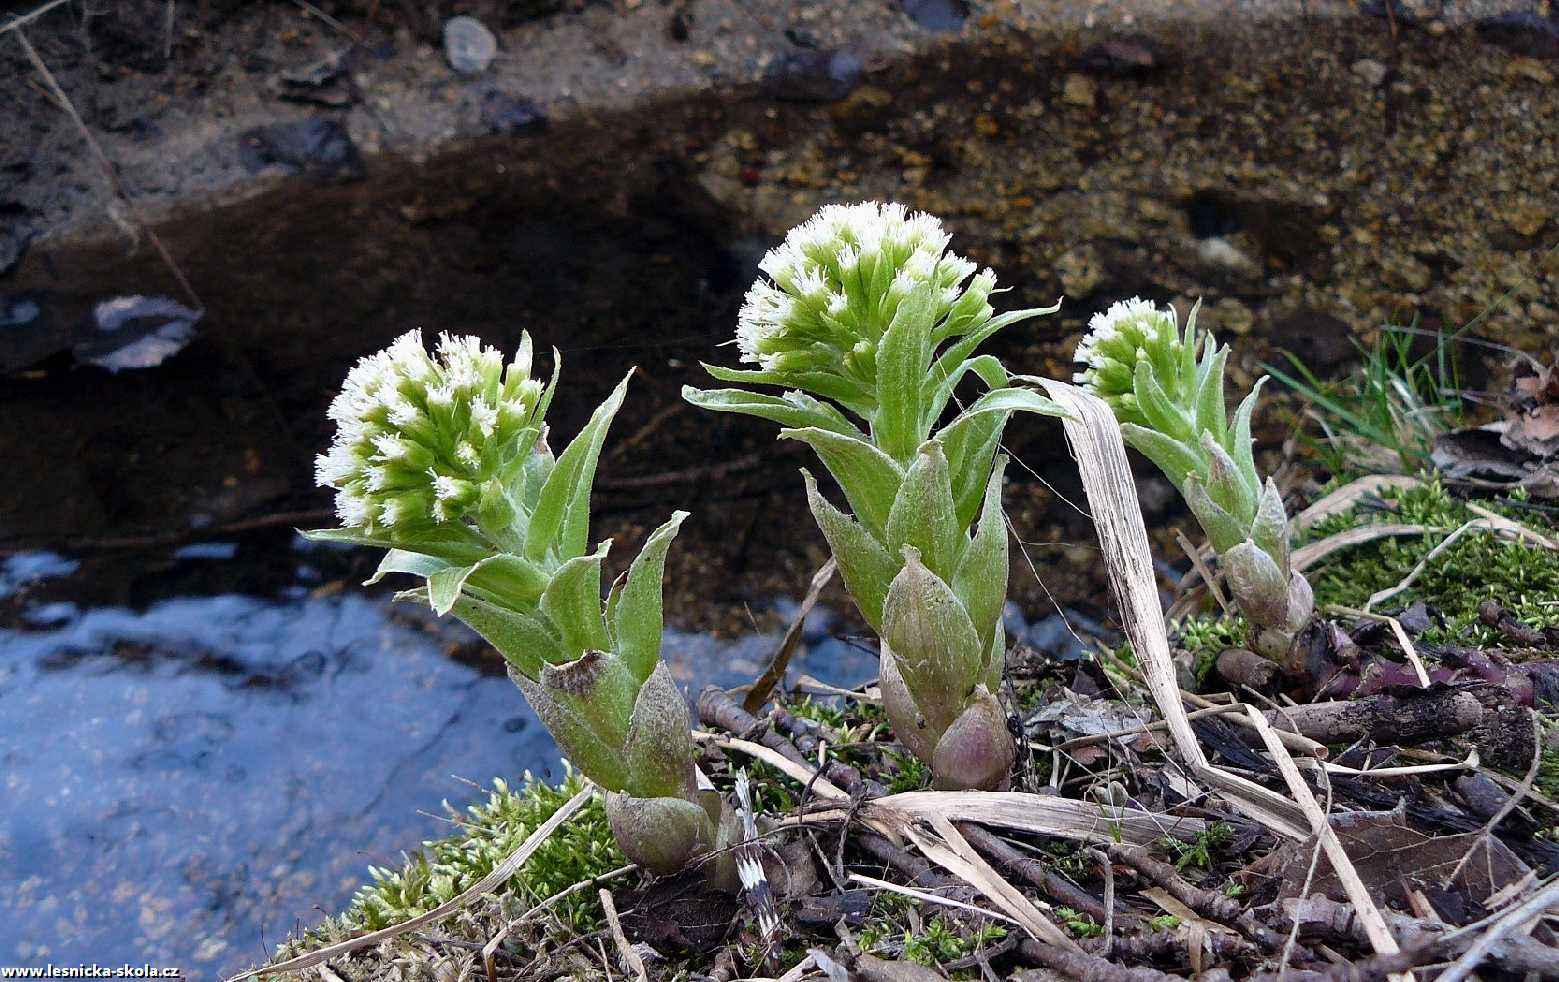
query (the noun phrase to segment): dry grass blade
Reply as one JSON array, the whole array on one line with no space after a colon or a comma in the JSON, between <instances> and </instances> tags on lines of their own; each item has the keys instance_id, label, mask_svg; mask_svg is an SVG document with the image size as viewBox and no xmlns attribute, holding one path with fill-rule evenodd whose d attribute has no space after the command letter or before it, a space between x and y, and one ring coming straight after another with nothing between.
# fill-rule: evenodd
<instances>
[{"instance_id":1,"label":"dry grass blade","mask_svg":"<svg viewBox=\"0 0 1559 982\"><path fill-rule=\"evenodd\" d=\"M612 895L608 889L600 888L598 895L614 942L623 961L635 975L639 982L647 982L647 975L643 961L628 941L621 924Z\"/></svg>"},{"instance_id":2,"label":"dry grass blade","mask_svg":"<svg viewBox=\"0 0 1559 982\"><path fill-rule=\"evenodd\" d=\"M856 689L847 689L832 685L817 679L813 676L804 674L798 678L795 688L800 691L821 695L836 696L864 704L880 705L882 701L880 691L875 684Z\"/></svg>"},{"instance_id":3,"label":"dry grass blade","mask_svg":"<svg viewBox=\"0 0 1559 982\"><path fill-rule=\"evenodd\" d=\"M556 810L552 816L534 830L513 853L478 882L457 896L433 909L399 924L364 934L279 963L247 971L231 977L227 982L239 982L265 974L293 973L324 964L328 960L395 937L444 918L491 891L512 877L557 828L573 816L595 793L595 785L588 784Z\"/></svg>"},{"instance_id":4,"label":"dry grass blade","mask_svg":"<svg viewBox=\"0 0 1559 982\"><path fill-rule=\"evenodd\" d=\"M1422 483L1418 478L1401 475L1373 475L1360 478L1324 496L1296 515L1291 521L1292 527L1297 530L1307 529L1334 515L1349 512L1361 499L1387 488L1403 489L1420 487Z\"/></svg>"},{"instance_id":5,"label":"dry grass blade","mask_svg":"<svg viewBox=\"0 0 1559 982\"><path fill-rule=\"evenodd\" d=\"M809 786L817 795L837 801L848 801L849 795L817 772L793 761L774 750L753 742L695 730L693 736L696 740L709 743L722 749L739 751L774 767L800 783Z\"/></svg>"},{"instance_id":6,"label":"dry grass blade","mask_svg":"<svg viewBox=\"0 0 1559 982\"><path fill-rule=\"evenodd\" d=\"M1348 898L1353 904L1370 941L1377 954L1397 954L1400 948L1319 804L1303 779L1295 762L1263 714L1253 708L1248 708L1249 717L1262 737L1273 760L1305 814Z\"/></svg>"},{"instance_id":7,"label":"dry grass blade","mask_svg":"<svg viewBox=\"0 0 1559 982\"><path fill-rule=\"evenodd\" d=\"M804 631L806 618L815 606L822 591L835 575L836 561L831 557L812 577L808 589L794 618L788 627L780 645L764 672L751 687L743 701L743 708L749 713L757 713L777 686L782 682L791 657L799 646Z\"/></svg>"},{"instance_id":8,"label":"dry grass blade","mask_svg":"<svg viewBox=\"0 0 1559 982\"><path fill-rule=\"evenodd\" d=\"M1192 729L1181 700L1156 583L1152 555L1118 423L1108 405L1075 386L1053 380L1029 378L1043 386L1051 398L1071 413L1063 421L1083 482L1124 627L1144 677L1184 761L1195 777L1223 792L1239 811L1284 836L1303 839L1305 832L1304 815L1293 802L1253 782L1210 765Z\"/></svg>"},{"instance_id":9,"label":"dry grass blade","mask_svg":"<svg viewBox=\"0 0 1559 982\"><path fill-rule=\"evenodd\" d=\"M1206 823L1200 819L1161 815L1132 808L1112 808L1093 802L1020 792L953 792L921 791L902 793L865 801L852 813L841 809L807 813L807 821L841 819L848 815L894 831L919 821L934 823L939 819L983 825L1098 844L1123 841L1146 846L1167 836L1190 840L1206 831Z\"/></svg>"},{"instance_id":10,"label":"dry grass blade","mask_svg":"<svg viewBox=\"0 0 1559 982\"><path fill-rule=\"evenodd\" d=\"M1293 551L1291 555L1291 564L1294 569L1302 572L1312 567L1335 552L1380 539L1397 536L1421 535L1433 530L1428 526L1412 524L1380 523L1355 526L1321 540L1307 544Z\"/></svg>"},{"instance_id":11,"label":"dry grass blade","mask_svg":"<svg viewBox=\"0 0 1559 982\"><path fill-rule=\"evenodd\" d=\"M1003 914L950 898L883 880L852 873L848 880L865 886L898 894L925 902L954 908L977 914L1007 923L1017 923L1014 919Z\"/></svg>"},{"instance_id":12,"label":"dry grass blade","mask_svg":"<svg viewBox=\"0 0 1559 982\"><path fill-rule=\"evenodd\" d=\"M1486 521L1476 519L1467 522L1454 530L1431 549L1412 569L1407 575L1394 586L1380 590L1371 595L1366 602L1364 610L1371 611L1376 605L1408 589L1431 563L1467 532L1475 528L1488 528ZM1427 686L1427 679L1422 683Z\"/></svg>"},{"instance_id":13,"label":"dry grass blade","mask_svg":"<svg viewBox=\"0 0 1559 982\"><path fill-rule=\"evenodd\" d=\"M970 845L945 816L934 816L931 822L940 839L934 838L910 825L904 830L907 836L925 856L977 889L1038 940L1071 950L1080 950L1073 940L1040 912L1031 901L996 872Z\"/></svg>"},{"instance_id":14,"label":"dry grass blade","mask_svg":"<svg viewBox=\"0 0 1559 982\"><path fill-rule=\"evenodd\" d=\"M1513 538L1517 541L1531 540L1551 550L1559 550L1559 542L1541 534L1525 525L1498 514L1474 502L1466 502L1468 510L1480 516L1492 528L1504 535Z\"/></svg>"},{"instance_id":15,"label":"dry grass blade","mask_svg":"<svg viewBox=\"0 0 1559 982\"><path fill-rule=\"evenodd\" d=\"M1391 628L1394 639L1406 658L1413 667L1421 688L1430 687L1430 680L1426 667L1410 637L1398 618L1339 605L1327 605L1326 612L1331 614L1363 618L1385 623Z\"/></svg>"}]
</instances>

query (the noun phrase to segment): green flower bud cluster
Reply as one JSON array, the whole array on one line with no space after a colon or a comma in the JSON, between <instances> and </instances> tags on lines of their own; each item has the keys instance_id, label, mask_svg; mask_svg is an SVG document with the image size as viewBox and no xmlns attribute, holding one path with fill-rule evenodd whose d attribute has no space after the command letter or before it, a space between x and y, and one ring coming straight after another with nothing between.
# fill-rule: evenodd
<instances>
[{"instance_id":1,"label":"green flower bud cluster","mask_svg":"<svg viewBox=\"0 0 1559 982\"><path fill-rule=\"evenodd\" d=\"M1226 411L1223 379L1230 350L1196 328L1197 305L1180 329L1175 312L1135 298L1117 303L1093 318L1074 359L1084 367L1074 379L1113 407L1125 441L1151 459L1179 489L1217 553L1235 599L1253 628L1252 647L1275 659L1286 655L1294 634L1307 622L1314 608L1309 583L1290 567L1288 520L1281 496L1272 479L1261 481L1252 454L1251 419L1264 378L1243 399L1230 420Z\"/></svg>"},{"instance_id":2,"label":"green flower bud cluster","mask_svg":"<svg viewBox=\"0 0 1559 982\"><path fill-rule=\"evenodd\" d=\"M626 376L561 455L555 456L542 437L542 420L557 378L543 390L529 379L531 347L527 336L512 363L472 338L442 338L432 357L414 332L355 367L330 412L338 427L336 442L319 463L319 480L337 489L342 528L311 533L314 538L387 548L372 584L391 572L420 576L425 585L398 596L427 601L438 614L452 614L478 632L505 657L510 673L571 763L607 792L606 810L620 845L631 859L659 872L676 872L696 857L714 851L732 828L717 794L700 790L696 777L687 704L662 659L662 577L667 551L687 513L679 512L649 535L639 555L602 600L602 568L611 540L589 549L590 491L605 435L626 394Z\"/></svg>"},{"instance_id":3,"label":"green flower bud cluster","mask_svg":"<svg viewBox=\"0 0 1559 982\"><path fill-rule=\"evenodd\" d=\"M1014 411L1059 416L1063 411L1047 398L1014 387L998 359L974 353L979 344L1007 325L1057 309L1030 309L995 315L988 302L997 282L989 270L970 279L974 264L945 252L950 238L937 220L888 203L826 207L765 257L740 319L736 339L745 360L763 366L754 372L704 366L718 380L790 388L779 397L739 388L683 391L688 401L706 409L757 416L782 424L781 437L810 444L843 491L853 516L827 502L809 473L803 472L811 505L856 605L881 639L884 702L900 741L932 767L934 783L943 788L994 788L1007 782L1013 752L997 692L1006 650L1000 620L1008 574L1006 527L999 496L1004 461L995 459L1004 426ZM945 426L938 427L959 382L973 374L987 390Z\"/></svg>"},{"instance_id":4,"label":"green flower bud cluster","mask_svg":"<svg viewBox=\"0 0 1559 982\"><path fill-rule=\"evenodd\" d=\"M501 498L540 434L539 423L552 392L530 377L533 350L527 334L515 359L506 366L500 353L472 338L442 334L433 356L425 351L420 332L411 330L382 351L366 357L352 369L328 413L338 428L333 446L315 462L318 483L335 489L338 516L346 526L374 529L413 529L440 522L458 522L477 511L485 498Z\"/></svg>"}]
</instances>

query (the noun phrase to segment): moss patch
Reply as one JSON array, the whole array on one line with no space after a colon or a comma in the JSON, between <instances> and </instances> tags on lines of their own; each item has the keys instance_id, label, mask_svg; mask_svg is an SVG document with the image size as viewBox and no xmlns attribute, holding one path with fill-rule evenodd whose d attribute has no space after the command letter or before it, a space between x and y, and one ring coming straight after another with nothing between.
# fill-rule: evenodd
<instances>
[{"instance_id":1,"label":"moss patch","mask_svg":"<svg viewBox=\"0 0 1559 982\"><path fill-rule=\"evenodd\" d=\"M1423 634L1424 641L1480 646L1503 643L1503 638L1478 620L1477 606L1490 598L1511 609L1519 619L1536 628L1559 624L1559 607L1551 602L1559 593L1559 555L1540 547L1518 544L1474 528L1429 562L1414 584L1384 605L1387 613L1422 599L1437 608L1445 621ZM1374 592L1395 586L1452 531L1479 517L1432 479L1420 487L1384 490L1380 496L1392 507L1373 511L1363 509L1326 519L1308 533L1303 541L1314 541L1362 524L1387 522L1425 525L1437 531L1423 535L1391 537L1341 551L1308 572L1318 603L1360 608ZM1482 503L1485 507L1551 537L1557 527L1541 512L1497 500Z\"/></svg>"},{"instance_id":2,"label":"moss patch","mask_svg":"<svg viewBox=\"0 0 1559 982\"><path fill-rule=\"evenodd\" d=\"M278 949L277 961L360 933L396 924L433 909L477 883L517 849L526 838L583 787L581 779L573 772L557 787L541 782L527 772L520 788L496 778L486 801L472 805L464 813L450 812L462 828L459 834L427 842L398 869L369 867L372 880L357 892L349 909ZM526 909L576 883L597 877L627 863L613 838L598 796L578 811L537 849L520 873L495 891L497 899ZM553 922L576 934L594 930L601 920L599 902L591 891L563 899L553 909Z\"/></svg>"}]
</instances>

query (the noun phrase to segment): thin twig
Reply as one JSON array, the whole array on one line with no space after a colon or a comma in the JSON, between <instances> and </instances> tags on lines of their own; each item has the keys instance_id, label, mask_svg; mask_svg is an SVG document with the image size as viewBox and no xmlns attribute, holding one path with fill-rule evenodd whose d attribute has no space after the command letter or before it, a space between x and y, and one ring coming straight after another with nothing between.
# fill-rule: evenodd
<instances>
[{"instance_id":1,"label":"thin twig","mask_svg":"<svg viewBox=\"0 0 1559 982\"><path fill-rule=\"evenodd\" d=\"M99 162L111 192L122 202L139 234L145 235L170 271L187 297L198 310L204 310L204 305L166 247L142 217L120 181L112 163L41 57L22 31L17 31L17 38L35 69L76 126Z\"/></svg>"},{"instance_id":2,"label":"thin twig","mask_svg":"<svg viewBox=\"0 0 1559 982\"><path fill-rule=\"evenodd\" d=\"M1483 960L1501 940L1547 910L1559 905L1559 876L1549 880L1543 889L1525 902L1507 911L1496 920L1482 937L1465 952L1443 973L1438 977L1437 982L1462 982Z\"/></svg>"}]
</instances>

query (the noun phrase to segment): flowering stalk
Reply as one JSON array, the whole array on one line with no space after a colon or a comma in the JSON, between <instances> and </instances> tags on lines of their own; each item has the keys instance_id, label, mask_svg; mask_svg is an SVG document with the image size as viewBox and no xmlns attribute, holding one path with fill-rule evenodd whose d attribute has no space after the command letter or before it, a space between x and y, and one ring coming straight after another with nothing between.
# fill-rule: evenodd
<instances>
[{"instance_id":1,"label":"flowering stalk","mask_svg":"<svg viewBox=\"0 0 1559 982\"><path fill-rule=\"evenodd\" d=\"M1153 461L1180 490L1216 552L1234 597L1252 628L1251 647L1270 658L1282 659L1290 652L1294 636L1313 613L1312 592L1307 580L1290 566L1288 516L1273 480L1260 481L1252 454L1251 419L1264 378L1243 398L1230 421L1226 414L1223 377L1230 349L1218 345L1210 333L1197 333L1195 306L1180 331L1174 311L1135 298L1118 303L1093 318L1074 359L1086 366L1075 379L1111 405L1122 426L1123 439Z\"/></svg>"},{"instance_id":2,"label":"flowering stalk","mask_svg":"<svg viewBox=\"0 0 1559 982\"><path fill-rule=\"evenodd\" d=\"M1060 406L1032 392L1012 387L999 360L974 350L1003 327L1056 309L1030 309L995 315L989 300L996 287L995 275L946 250L950 237L936 219L892 203L826 207L765 256L739 317L736 342L751 371L704 366L717 380L783 387L779 396L739 389L684 389L685 398L702 408L758 416L781 424L780 437L808 442L838 483L854 515L844 513L821 495L811 474L802 470L810 504L859 611L880 637L883 701L898 738L931 768L938 788L997 788L1007 783L1014 751L997 693L1006 651L1001 619L1008 577L1007 537L1000 493L1005 458L996 458L1003 427L1016 410L1060 416ZM972 373L987 390L945 427L937 428L958 384Z\"/></svg>"},{"instance_id":3,"label":"flowering stalk","mask_svg":"<svg viewBox=\"0 0 1559 982\"><path fill-rule=\"evenodd\" d=\"M687 706L661 657L662 577L666 553L686 513L679 512L651 534L629 570L615 581L603 606L600 570L611 540L589 551L590 490L605 434L626 393L625 377L563 453L555 457L546 443L543 418L557 383L557 370L545 387L530 377L533 350L527 334L512 362L474 338L442 335L434 353L426 352L419 332L411 332L353 367L329 412L338 427L334 444L317 462L318 482L334 489L342 528L308 533L314 538L388 549L370 584L393 572L421 576L425 585L397 596L425 601L440 615L452 614L476 630L505 657L510 674L572 763L607 792L606 810L618 842L630 859L657 872L674 872L717 846L723 820L719 796L697 786Z\"/></svg>"}]
</instances>

